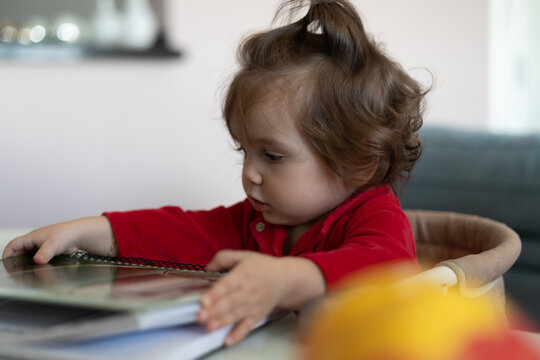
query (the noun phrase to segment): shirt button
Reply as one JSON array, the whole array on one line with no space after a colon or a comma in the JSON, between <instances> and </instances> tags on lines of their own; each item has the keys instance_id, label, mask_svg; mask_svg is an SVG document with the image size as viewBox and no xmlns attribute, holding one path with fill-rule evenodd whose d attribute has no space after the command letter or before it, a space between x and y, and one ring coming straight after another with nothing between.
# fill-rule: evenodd
<instances>
[{"instance_id":1,"label":"shirt button","mask_svg":"<svg viewBox=\"0 0 540 360\"><path fill-rule=\"evenodd\" d=\"M255 227L256 231L260 232L264 231L265 227L265 224L262 222L258 222Z\"/></svg>"}]
</instances>

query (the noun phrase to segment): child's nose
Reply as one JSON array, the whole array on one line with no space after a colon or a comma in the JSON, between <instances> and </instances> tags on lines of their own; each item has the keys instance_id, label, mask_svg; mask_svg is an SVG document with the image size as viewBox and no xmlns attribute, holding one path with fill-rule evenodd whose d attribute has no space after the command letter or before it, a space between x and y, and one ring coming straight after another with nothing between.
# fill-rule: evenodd
<instances>
[{"instance_id":1,"label":"child's nose","mask_svg":"<svg viewBox=\"0 0 540 360\"><path fill-rule=\"evenodd\" d=\"M260 185L262 184L263 180L262 176L253 162L254 161L248 161L248 160L247 156L244 161L243 168L243 175L244 179L253 184Z\"/></svg>"}]
</instances>

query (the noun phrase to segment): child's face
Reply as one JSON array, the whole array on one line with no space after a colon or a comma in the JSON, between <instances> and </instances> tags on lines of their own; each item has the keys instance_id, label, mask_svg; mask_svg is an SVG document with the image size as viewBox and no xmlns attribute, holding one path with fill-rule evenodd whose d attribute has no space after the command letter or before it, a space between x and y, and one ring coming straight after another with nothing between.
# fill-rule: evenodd
<instances>
[{"instance_id":1,"label":"child's face","mask_svg":"<svg viewBox=\"0 0 540 360\"><path fill-rule=\"evenodd\" d=\"M256 106L248 113L244 131L234 131L236 136L245 155L242 176L243 187L255 209L262 212L266 221L270 223L288 226L296 226L313 223L347 199L357 189L346 185L338 175L329 168L323 160L308 144L299 132L293 119L283 111L278 110L284 106L269 102Z\"/></svg>"}]
</instances>

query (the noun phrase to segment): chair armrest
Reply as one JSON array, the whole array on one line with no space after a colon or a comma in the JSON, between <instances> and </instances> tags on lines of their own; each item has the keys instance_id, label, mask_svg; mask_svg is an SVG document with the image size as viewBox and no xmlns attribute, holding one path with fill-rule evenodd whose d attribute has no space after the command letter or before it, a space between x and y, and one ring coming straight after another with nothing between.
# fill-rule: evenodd
<instances>
[{"instance_id":1,"label":"chair armrest","mask_svg":"<svg viewBox=\"0 0 540 360\"><path fill-rule=\"evenodd\" d=\"M496 285L500 278L494 280L482 286L475 288L468 288L466 281L459 281L459 278L464 276L463 274L459 275L450 267L444 265L440 265L412 276L397 283L398 286L407 286L417 284L425 284L440 287L444 292L449 288L457 285L461 294L466 297L477 297L483 295L492 289Z\"/></svg>"},{"instance_id":2,"label":"chair armrest","mask_svg":"<svg viewBox=\"0 0 540 360\"><path fill-rule=\"evenodd\" d=\"M514 264L521 250L521 242L517 233L502 223L489 219L473 215L461 214L448 212L417 210L406 210L415 234L419 258L427 256L435 260L428 268L443 266L451 268L457 276L460 286L469 289L478 289L497 280Z\"/></svg>"},{"instance_id":3,"label":"chair armrest","mask_svg":"<svg viewBox=\"0 0 540 360\"><path fill-rule=\"evenodd\" d=\"M458 282L458 278L453 270L446 266L436 266L436 267L426 270L401 281L396 284L399 286L406 286L418 284L423 284L441 287L441 290L445 290L450 287L455 286Z\"/></svg>"}]
</instances>

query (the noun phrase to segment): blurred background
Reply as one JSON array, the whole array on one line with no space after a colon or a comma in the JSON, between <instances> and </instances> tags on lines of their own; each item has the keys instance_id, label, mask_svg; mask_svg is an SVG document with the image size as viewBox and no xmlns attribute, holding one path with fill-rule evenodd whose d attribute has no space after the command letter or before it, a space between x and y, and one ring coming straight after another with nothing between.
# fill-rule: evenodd
<instances>
[{"instance_id":1,"label":"blurred background","mask_svg":"<svg viewBox=\"0 0 540 360\"><path fill-rule=\"evenodd\" d=\"M244 198L240 180L240 158L234 150L221 117L222 94L236 68L235 51L244 35L269 27L279 0L105 0L91 1L47 0L0 0L0 227L36 227L77 217L99 214L103 211L153 207L171 204L196 209L232 204ZM540 70L540 31L537 19L540 14L540 3L535 0L354 0L364 19L366 28L381 45L416 78L427 84L431 83L430 71L436 80L429 96L425 124L513 133L531 133L540 131Z\"/></svg>"}]
</instances>

